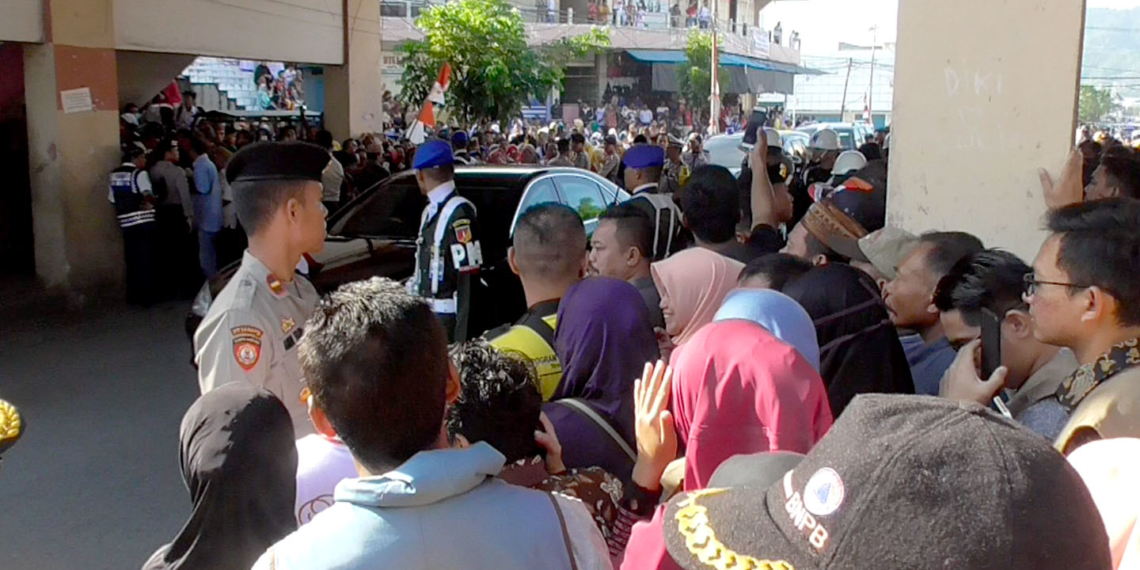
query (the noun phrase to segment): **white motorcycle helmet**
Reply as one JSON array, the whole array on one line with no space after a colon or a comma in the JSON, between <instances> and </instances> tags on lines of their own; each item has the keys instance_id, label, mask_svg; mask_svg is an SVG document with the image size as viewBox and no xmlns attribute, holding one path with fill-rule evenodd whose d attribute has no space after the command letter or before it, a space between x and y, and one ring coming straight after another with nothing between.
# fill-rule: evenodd
<instances>
[{"instance_id":1,"label":"white motorcycle helmet","mask_svg":"<svg viewBox=\"0 0 1140 570\"><path fill-rule=\"evenodd\" d=\"M859 170L866 166L867 162L866 158L861 152L853 150L842 152L837 159L831 172L832 176L839 176L846 175Z\"/></svg>"},{"instance_id":2,"label":"white motorcycle helmet","mask_svg":"<svg viewBox=\"0 0 1140 570\"><path fill-rule=\"evenodd\" d=\"M763 130L767 139L767 143L768 147L783 148L782 137L776 129L768 127L764 127Z\"/></svg>"},{"instance_id":3,"label":"white motorcycle helmet","mask_svg":"<svg viewBox=\"0 0 1140 570\"><path fill-rule=\"evenodd\" d=\"M829 128L824 128L815 132L811 137L809 147L814 150L831 151L839 150L840 147L838 134L833 130Z\"/></svg>"}]
</instances>

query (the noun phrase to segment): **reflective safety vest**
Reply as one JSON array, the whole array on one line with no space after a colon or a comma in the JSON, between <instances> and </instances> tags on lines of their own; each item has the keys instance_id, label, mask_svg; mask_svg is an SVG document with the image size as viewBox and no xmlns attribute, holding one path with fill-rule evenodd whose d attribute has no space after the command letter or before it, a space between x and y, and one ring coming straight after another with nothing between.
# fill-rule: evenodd
<instances>
[{"instance_id":1,"label":"reflective safety vest","mask_svg":"<svg viewBox=\"0 0 1140 570\"><path fill-rule=\"evenodd\" d=\"M143 209L145 194L139 183L139 176L145 172L131 164L123 164L112 171L110 175L110 188L109 199L114 206L120 228L130 227L155 221L155 209Z\"/></svg>"},{"instance_id":2,"label":"reflective safety vest","mask_svg":"<svg viewBox=\"0 0 1140 570\"><path fill-rule=\"evenodd\" d=\"M493 347L502 352L516 356L527 362L533 367L544 402L552 398L560 383L562 376L562 367L554 348L554 333L557 323L558 299L536 304L518 321L513 325L500 327L488 332L485 337Z\"/></svg>"}]
</instances>

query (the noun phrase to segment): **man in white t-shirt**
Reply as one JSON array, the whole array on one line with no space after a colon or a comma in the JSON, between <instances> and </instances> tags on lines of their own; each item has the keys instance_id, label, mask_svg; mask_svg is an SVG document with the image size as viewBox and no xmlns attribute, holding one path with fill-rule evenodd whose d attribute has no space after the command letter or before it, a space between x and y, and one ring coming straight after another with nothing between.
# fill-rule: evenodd
<instances>
[{"instance_id":1,"label":"man in white t-shirt","mask_svg":"<svg viewBox=\"0 0 1140 570\"><path fill-rule=\"evenodd\" d=\"M356 468L355 463L349 450L339 437L328 435L335 432L324 413L317 407L312 405L312 397L308 396L310 419L317 428L318 433L308 435L296 441L298 457L295 511L298 525L305 525L316 515L334 503L334 490L342 480L360 476Z\"/></svg>"},{"instance_id":2,"label":"man in white t-shirt","mask_svg":"<svg viewBox=\"0 0 1140 570\"><path fill-rule=\"evenodd\" d=\"M644 125L649 125L653 120L653 111L646 106L641 109L639 115L640 122Z\"/></svg>"}]
</instances>

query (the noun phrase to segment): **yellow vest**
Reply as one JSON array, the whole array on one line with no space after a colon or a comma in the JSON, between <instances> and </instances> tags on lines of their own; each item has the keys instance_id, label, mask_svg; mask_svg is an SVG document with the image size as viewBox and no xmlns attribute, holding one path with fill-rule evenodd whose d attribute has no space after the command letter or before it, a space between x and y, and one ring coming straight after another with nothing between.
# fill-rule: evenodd
<instances>
[{"instance_id":1,"label":"yellow vest","mask_svg":"<svg viewBox=\"0 0 1140 570\"><path fill-rule=\"evenodd\" d=\"M504 332L490 339L489 343L499 351L519 357L530 363L534 367L543 401L549 401L558 387L562 377L562 366L552 345L545 340L541 335L529 326L518 324L512 326ZM553 314L541 318L549 326L552 331L556 328L557 315Z\"/></svg>"}]
</instances>

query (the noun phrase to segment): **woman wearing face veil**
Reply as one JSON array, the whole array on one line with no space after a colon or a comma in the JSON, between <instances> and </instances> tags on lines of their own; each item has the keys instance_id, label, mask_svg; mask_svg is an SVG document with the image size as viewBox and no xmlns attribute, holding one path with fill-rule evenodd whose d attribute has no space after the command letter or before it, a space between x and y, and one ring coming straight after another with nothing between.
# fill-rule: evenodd
<instances>
[{"instance_id":1,"label":"woman wearing face veil","mask_svg":"<svg viewBox=\"0 0 1140 570\"><path fill-rule=\"evenodd\" d=\"M193 504L191 517L171 543L160 548L143 566L143 570L182 570L249 569L266 549L296 529L294 512L297 457L291 420L285 406L268 391L245 383L232 383L220 387L200 397L185 414L180 429L180 457L182 474Z\"/></svg>"}]
</instances>

